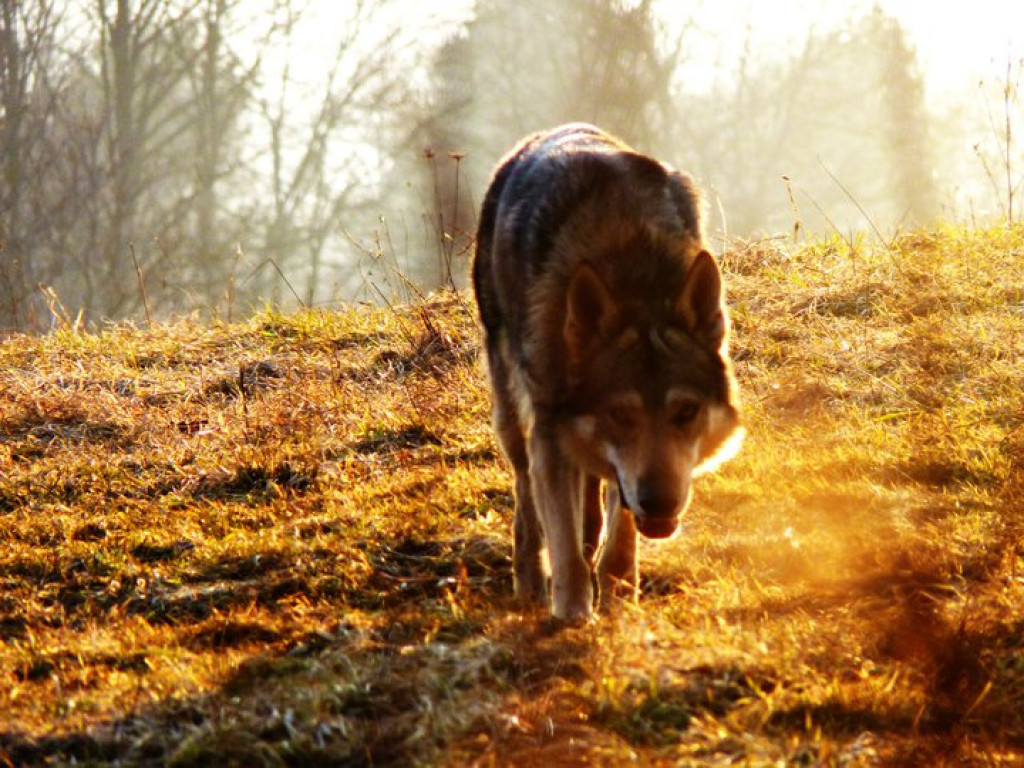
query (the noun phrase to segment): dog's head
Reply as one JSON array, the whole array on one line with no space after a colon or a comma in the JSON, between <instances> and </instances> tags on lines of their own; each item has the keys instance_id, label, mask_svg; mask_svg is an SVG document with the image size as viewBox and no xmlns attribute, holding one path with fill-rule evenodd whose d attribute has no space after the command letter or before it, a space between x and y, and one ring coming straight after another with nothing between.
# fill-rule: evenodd
<instances>
[{"instance_id":1,"label":"dog's head","mask_svg":"<svg viewBox=\"0 0 1024 768\"><path fill-rule=\"evenodd\" d=\"M618 294L588 264L579 265L570 278L566 299L564 334L573 389L572 410L566 435L568 451L589 470L617 482L624 503L634 514L639 531L649 538L665 538L673 533L690 497L691 477L723 459L741 434L726 350L727 320L722 301L722 281L715 259L704 250L694 260L679 287L669 297L644 301L631 290Z\"/></svg>"}]
</instances>

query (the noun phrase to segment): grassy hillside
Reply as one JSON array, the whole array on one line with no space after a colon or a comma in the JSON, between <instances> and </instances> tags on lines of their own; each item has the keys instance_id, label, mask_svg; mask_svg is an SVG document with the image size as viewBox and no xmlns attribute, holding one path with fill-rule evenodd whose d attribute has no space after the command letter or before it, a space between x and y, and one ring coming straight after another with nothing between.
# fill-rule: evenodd
<instances>
[{"instance_id":1,"label":"grassy hillside","mask_svg":"<svg viewBox=\"0 0 1024 768\"><path fill-rule=\"evenodd\" d=\"M1024 761L1024 229L975 232L952 229L908 235L887 248L836 241L792 248L783 243L758 243L724 255L734 321L734 350L750 436L738 458L701 482L681 537L642 549L642 601L584 628L560 630L511 602L510 476L495 451L470 299L452 294L410 309L260 316L245 325L208 326L187 322L157 328L10 338L0 353L0 765L59 763L282 766L287 765L732 764L983 765Z\"/></svg>"}]
</instances>

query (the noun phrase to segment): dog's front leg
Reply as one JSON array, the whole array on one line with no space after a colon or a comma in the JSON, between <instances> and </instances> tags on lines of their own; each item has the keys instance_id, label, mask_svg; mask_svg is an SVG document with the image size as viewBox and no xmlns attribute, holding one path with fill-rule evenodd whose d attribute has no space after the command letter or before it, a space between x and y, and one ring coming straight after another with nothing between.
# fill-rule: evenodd
<instances>
[{"instance_id":1,"label":"dog's front leg","mask_svg":"<svg viewBox=\"0 0 1024 768\"><path fill-rule=\"evenodd\" d=\"M515 483L516 508L514 526L514 579L515 593L518 600L525 605L539 605L546 606L548 602L546 578L542 566L542 530L532 492L529 468L516 466Z\"/></svg>"},{"instance_id":2,"label":"dog's front leg","mask_svg":"<svg viewBox=\"0 0 1024 768\"><path fill-rule=\"evenodd\" d=\"M636 559L636 544L637 532L635 522L630 511L624 508L619 490L615 483L609 482L605 489L606 537L598 561L598 572L600 588L600 602L603 609L611 606L614 597L626 600L635 600L637 596L638 578Z\"/></svg>"},{"instance_id":3,"label":"dog's front leg","mask_svg":"<svg viewBox=\"0 0 1024 768\"><path fill-rule=\"evenodd\" d=\"M552 596L552 611L556 618L571 622L585 621L592 613L593 591L590 567L583 553L584 474L563 456L555 436L537 430L531 435L529 444L531 482L534 499L547 542L551 572Z\"/></svg>"}]
</instances>

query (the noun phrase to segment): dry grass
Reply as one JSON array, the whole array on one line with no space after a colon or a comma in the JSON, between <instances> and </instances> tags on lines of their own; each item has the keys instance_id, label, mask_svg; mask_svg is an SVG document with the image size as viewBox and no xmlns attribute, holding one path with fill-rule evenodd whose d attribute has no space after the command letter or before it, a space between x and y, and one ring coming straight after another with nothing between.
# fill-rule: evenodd
<instances>
[{"instance_id":1,"label":"dry grass","mask_svg":"<svg viewBox=\"0 0 1024 768\"><path fill-rule=\"evenodd\" d=\"M760 242L725 255L736 329L734 346L750 435L740 458L701 483L683 536L643 550L644 593L640 603L585 628L560 631L511 604L510 477L495 452L471 309L453 295L407 310L264 315L243 326L167 326L12 338L0 345L0 713L0 764L244 765L695 764L990 765L1024 761L1024 230L945 230L911 234L885 249L837 241L790 249Z\"/></svg>"}]
</instances>

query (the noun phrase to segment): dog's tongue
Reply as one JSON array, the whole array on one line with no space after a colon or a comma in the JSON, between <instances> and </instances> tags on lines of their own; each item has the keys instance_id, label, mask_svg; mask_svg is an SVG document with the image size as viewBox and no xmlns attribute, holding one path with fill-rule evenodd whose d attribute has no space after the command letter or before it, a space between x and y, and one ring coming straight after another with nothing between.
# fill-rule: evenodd
<instances>
[{"instance_id":1,"label":"dog's tongue","mask_svg":"<svg viewBox=\"0 0 1024 768\"><path fill-rule=\"evenodd\" d=\"M652 539L661 539L669 537L675 532L678 525L678 517L638 517L636 520L637 529L644 537Z\"/></svg>"}]
</instances>

